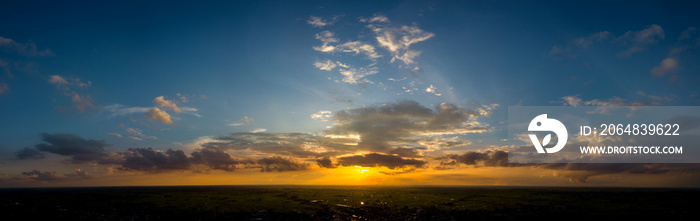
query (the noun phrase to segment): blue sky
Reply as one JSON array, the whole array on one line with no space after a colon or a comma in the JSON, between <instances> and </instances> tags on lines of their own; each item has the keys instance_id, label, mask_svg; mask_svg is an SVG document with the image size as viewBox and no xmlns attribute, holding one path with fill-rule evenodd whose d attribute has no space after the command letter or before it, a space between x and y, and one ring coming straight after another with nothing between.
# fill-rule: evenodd
<instances>
[{"instance_id":1,"label":"blue sky","mask_svg":"<svg viewBox=\"0 0 700 221\"><path fill-rule=\"evenodd\" d=\"M696 106L699 101L697 86L700 82L698 55L700 40L698 6L691 3L673 4L656 1L589 2L585 4L552 1L536 3L501 1L433 2L382 1L378 2L219 2L203 4L195 2L147 3L133 1L114 3L74 2L6 2L0 10L0 108L0 156L5 164L0 173L6 177L21 177L20 172L35 170L72 171L76 165L63 163L72 154L42 151L45 158L28 161L16 159L18 151L48 142L41 134L73 134L84 140L100 140L108 145L98 147L110 153L142 148L183 150L188 155L204 142L234 133L253 131L278 136L282 133L301 133L324 137L344 126L338 112L386 107L399 108L408 100L439 113L442 104L453 105L464 113L474 111L482 113L429 138L438 143L455 137L465 144L431 151L412 134L414 143L403 140L385 144L392 147L415 147L421 159L430 161L427 156L493 148L505 145L508 106L615 105L665 105ZM278 156L248 148L246 153L225 152L233 159ZM314 165L316 158L281 154L285 157ZM361 153L389 153L388 149L366 147ZM484 127L477 133L460 132L460 127ZM82 171L89 167L96 176L107 169L81 165ZM356 127L344 134L363 134ZM335 163L342 155L326 155Z\"/></svg>"}]
</instances>

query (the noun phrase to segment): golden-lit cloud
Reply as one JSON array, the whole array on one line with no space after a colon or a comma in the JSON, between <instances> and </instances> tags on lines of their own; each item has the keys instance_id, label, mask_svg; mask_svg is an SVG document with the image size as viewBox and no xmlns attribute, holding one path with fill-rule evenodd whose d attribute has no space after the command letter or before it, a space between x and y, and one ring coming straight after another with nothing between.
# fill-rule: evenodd
<instances>
[{"instance_id":1,"label":"golden-lit cloud","mask_svg":"<svg viewBox=\"0 0 700 221\"><path fill-rule=\"evenodd\" d=\"M160 107L163 108L168 108L172 109L175 113L179 113L182 111L173 101L164 99L164 96L158 96L160 97L156 97L153 101L155 103Z\"/></svg>"},{"instance_id":2,"label":"golden-lit cloud","mask_svg":"<svg viewBox=\"0 0 700 221\"><path fill-rule=\"evenodd\" d=\"M147 117L168 125L172 125L173 121L171 120L171 116L166 112L161 110L158 108L154 107L147 110L143 115Z\"/></svg>"}]
</instances>

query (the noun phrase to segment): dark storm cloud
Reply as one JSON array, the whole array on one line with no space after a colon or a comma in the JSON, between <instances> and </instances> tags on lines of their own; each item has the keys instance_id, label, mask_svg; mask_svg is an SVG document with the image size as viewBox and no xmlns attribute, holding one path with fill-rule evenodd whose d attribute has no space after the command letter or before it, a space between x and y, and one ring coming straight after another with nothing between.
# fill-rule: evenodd
<instances>
[{"instance_id":1,"label":"dark storm cloud","mask_svg":"<svg viewBox=\"0 0 700 221\"><path fill-rule=\"evenodd\" d=\"M370 154L350 156L346 157L342 157L338 158L339 164L345 166L379 167L382 166L392 169L394 169L412 166L413 167L423 167L428 163L425 161L413 159L405 159L399 156L387 155L376 153L370 153Z\"/></svg>"},{"instance_id":2,"label":"dark storm cloud","mask_svg":"<svg viewBox=\"0 0 700 221\"><path fill-rule=\"evenodd\" d=\"M39 151L47 152L71 157L71 162L76 163L83 163L93 161L98 161L108 156L103 147L109 146L102 140L83 139L79 136L72 134L57 133L55 134L41 133L42 140L46 143L35 144L35 148ZM20 157L18 152L18 158Z\"/></svg>"},{"instance_id":3,"label":"dark storm cloud","mask_svg":"<svg viewBox=\"0 0 700 221\"><path fill-rule=\"evenodd\" d=\"M336 164L335 166L330 158L331 157L324 157L316 160L317 164L321 167L326 168L336 168Z\"/></svg>"},{"instance_id":4,"label":"dark storm cloud","mask_svg":"<svg viewBox=\"0 0 700 221\"><path fill-rule=\"evenodd\" d=\"M27 147L24 148L20 150L21 151L16 152L16 158L21 160L28 159L41 159L46 157L39 151L33 148Z\"/></svg>"},{"instance_id":5,"label":"dark storm cloud","mask_svg":"<svg viewBox=\"0 0 700 221\"><path fill-rule=\"evenodd\" d=\"M296 161L296 160L289 158L285 158L278 156L273 157L258 159L257 163L262 167L260 172L268 172L279 171L277 172L292 171L304 170L308 169L309 165L305 163Z\"/></svg>"},{"instance_id":6,"label":"dark storm cloud","mask_svg":"<svg viewBox=\"0 0 700 221\"><path fill-rule=\"evenodd\" d=\"M177 170L185 170L190 169L190 161L182 150L175 150L169 149L165 152L153 150L152 148L129 148L128 151L122 153L124 158L124 160L121 165L121 169L139 171L157 172Z\"/></svg>"},{"instance_id":7,"label":"dark storm cloud","mask_svg":"<svg viewBox=\"0 0 700 221\"><path fill-rule=\"evenodd\" d=\"M230 155L222 150L214 149L210 149L206 148L201 150L192 152L191 155L191 162L197 164L203 164L208 166L212 169L218 169L226 171L233 171L236 167L237 161L233 159Z\"/></svg>"}]
</instances>

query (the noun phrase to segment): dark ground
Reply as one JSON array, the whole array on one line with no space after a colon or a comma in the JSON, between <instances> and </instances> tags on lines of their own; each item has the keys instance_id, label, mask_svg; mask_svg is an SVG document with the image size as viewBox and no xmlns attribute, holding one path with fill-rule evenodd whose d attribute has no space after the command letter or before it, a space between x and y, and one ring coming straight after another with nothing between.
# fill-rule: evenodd
<instances>
[{"instance_id":1,"label":"dark ground","mask_svg":"<svg viewBox=\"0 0 700 221\"><path fill-rule=\"evenodd\" d=\"M700 209L700 189L585 188L501 187L394 187L292 186L188 186L184 187L123 187L0 189L0 220L28 220L32 218L54 220L459 220L480 219L513 220L526 218L572 220L605 218L619 219L698 220Z\"/></svg>"}]
</instances>

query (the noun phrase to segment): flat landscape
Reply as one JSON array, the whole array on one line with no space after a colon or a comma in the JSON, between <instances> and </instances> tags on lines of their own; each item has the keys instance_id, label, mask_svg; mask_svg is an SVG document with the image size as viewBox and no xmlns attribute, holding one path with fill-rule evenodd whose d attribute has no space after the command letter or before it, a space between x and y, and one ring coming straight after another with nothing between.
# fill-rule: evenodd
<instances>
[{"instance_id":1,"label":"flat landscape","mask_svg":"<svg viewBox=\"0 0 700 221\"><path fill-rule=\"evenodd\" d=\"M599 218L657 218L665 220L698 220L697 200L700 196L700 189L595 188L494 187L385 187L349 186L175 186L171 187L117 187L0 189L0 210L4 220L26 220L32 218L43 218L55 220L274 220L447 220L486 219L509 220L525 218L570 219Z\"/></svg>"}]
</instances>

